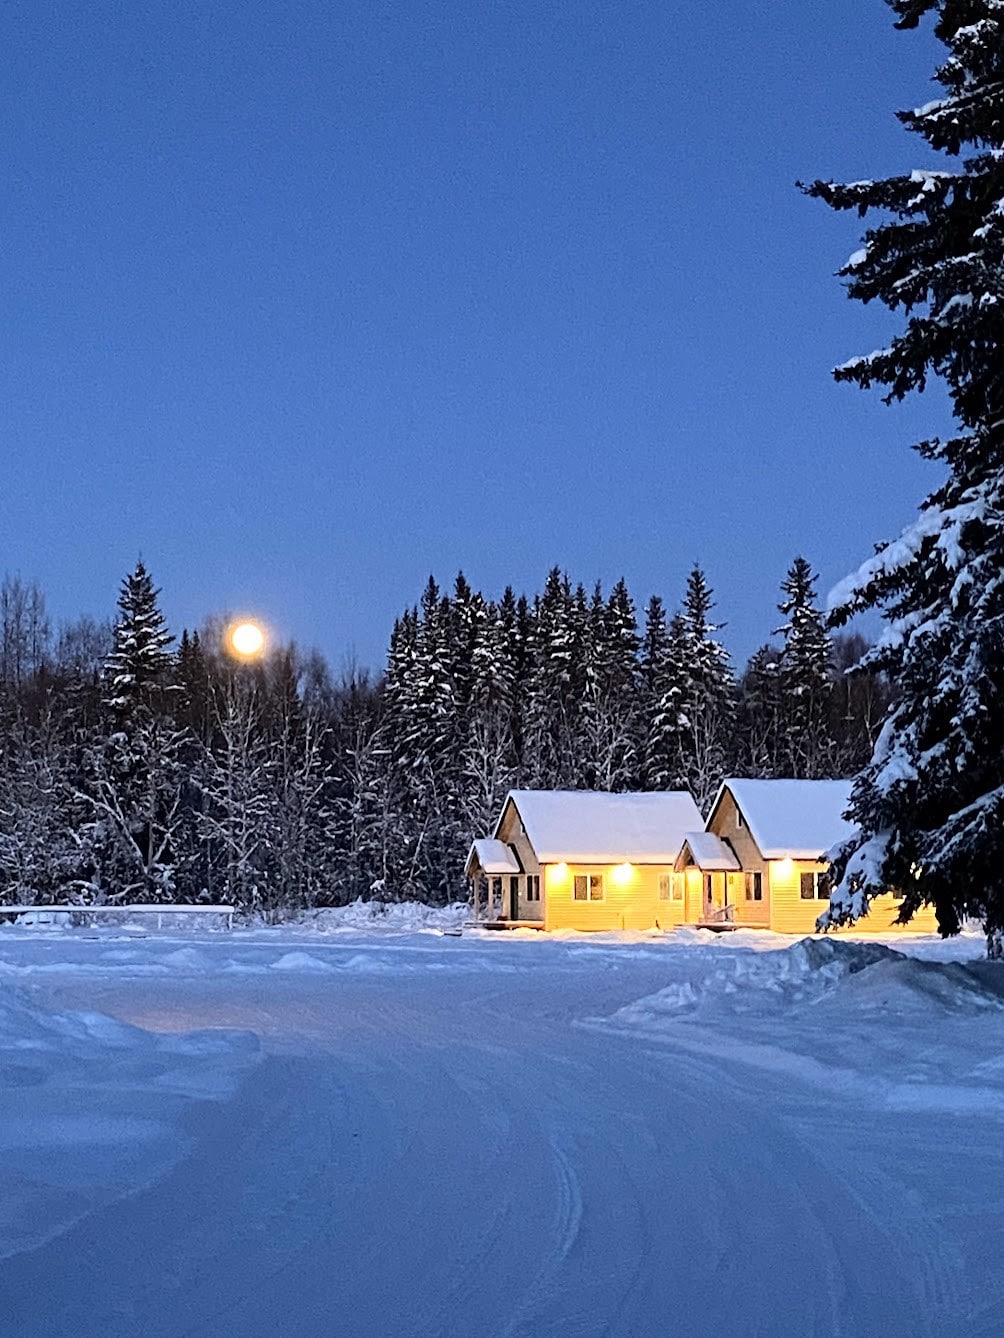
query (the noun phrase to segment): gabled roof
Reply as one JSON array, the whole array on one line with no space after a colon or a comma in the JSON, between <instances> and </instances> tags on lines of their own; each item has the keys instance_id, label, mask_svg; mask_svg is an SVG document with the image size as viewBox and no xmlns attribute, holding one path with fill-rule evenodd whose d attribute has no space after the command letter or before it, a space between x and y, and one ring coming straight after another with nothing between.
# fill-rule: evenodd
<instances>
[{"instance_id":1,"label":"gabled roof","mask_svg":"<svg viewBox=\"0 0 1004 1338\"><path fill-rule=\"evenodd\" d=\"M514 851L504 842L486 837L474 840L465 865L465 875L469 876L476 861L482 872L489 875L504 874L520 874L522 870Z\"/></svg>"},{"instance_id":2,"label":"gabled roof","mask_svg":"<svg viewBox=\"0 0 1004 1338\"><path fill-rule=\"evenodd\" d=\"M819 860L828 850L853 834L855 828L843 815L847 807L852 783L846 780L767 780L732 778L724 781L712 806L708 821L710 825L726 789L731 793L755 843L765 859L783 859Z\"/></svg>"},{"instance_id":3,"label":"gabled roof","mask_svg":"<svg viewBox=\"0 0 1004 1338\"><path fill-rule=\"evenodd\" d=\"M676 867L681 870L690 864L703 871L739 871L741 866L733 851L717 836L710 832L687 832L680 854L676 862Z\"/></svg>"},{"instance_id":4,"label":"gabled roof","mask_svg":"<svg viewBox=\"0 0 1004 1338\"><path fill-rule=\"evenodd\" d=\"M497 837L509 805L514 805L539 863L567 862L605 864L628 863L674 865L686 833L701 827L701 816L691 795L686 791L630 793L573 791L512 790L508 796L495 831Z\"/></svg>"}]
</instances>

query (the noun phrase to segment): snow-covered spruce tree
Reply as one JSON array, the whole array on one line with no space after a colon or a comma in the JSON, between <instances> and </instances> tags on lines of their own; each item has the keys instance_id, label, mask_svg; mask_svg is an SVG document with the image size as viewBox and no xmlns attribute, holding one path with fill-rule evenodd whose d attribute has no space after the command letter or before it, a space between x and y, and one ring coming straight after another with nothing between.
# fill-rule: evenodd
<instances>
[{"instance_id":1,"label":"snow-covered spruce tree","mask_svg":"<svg viewBox=\"0 0 1004 1338\"><path fill-rule=\"evenodd\" d=\"M817 578L807 560L797 555L789 569L781 587L784 597L777 608L787 621L774 634L783 636L783 645L777 667L780 696L780 759L782 774L801 779L822 779L832 775L836 759L836 744L830 730L829 702L832 690L832 649L822 614L814 604L814 589Z\"/></svg>"},{"instance_id":2,"label":"snow-covered spruce tree","mask_svg":"<svg viewBox=\"0 0 1004 1338\"><path fill-rule=\"evenodd\" d=\"M620 578L605 601L598 583L585 618L581 663L583 682L576 731L580 784L589 789L621 791L635 787L638 767L638 737L637 718L639 690L639 640L634 605L624 580Z\"/></svg>"},{"instance_id":3,"label":"snow-covered spruce tree","mask_svg":"<svg viewBox=\"0 0 1004 1338\"><path fill-rule=\"evenodd\" d=\"M522 768L524 728L530 649L530 611L525 595L516 597L511 587L507 587L498 606L492 632L496 661L492 677L492 690L485 704L495 703L505 714L505 730L511 742L512 782L518 783Z\"/></svg>"},{"instance_id":4,"label":"snow-covered spruce tree","mask_svg":"<svg viewBox=\"0 0 1004 1338\"><path fill-rule=\"evenodd\" d=\"M675 726L679 737L681 778L703 812L707 809L727 769L734 738L735 686L727 651L714 635L722 625L710 622L710 614L714 605L713 594L699 566L690 572L679 625L680 678L675 690ZM673 711L674 702L667 702L667 709Z\"/></svg>"},{"instance_id":5,"label":"snow-covered spruce tree","mask_svg":"<svg viewBox=\"0 0 1004 1338\"><path fill-rule=\"evenodd\" d=\"M123 581L118 602L119 614L114 633L114 647L106 662L105 671L109 686L107 704L124 718L141 708L149 710L163 702L172 667L172 657L168 648L173 641L157 602L159 594L141 559L133 571Z\"/></svg>"},{"instance_id":6,"label":"snow-covered spruce tree","mask_svg":"<svg viewBox=\"0 0 1004 1338\"><path fill-rule=\"evenodd\" d=\"M663 695L670 650L670 641L663 600L658 595L652 595L646 608L644 630L640 650L640 709L641 782L644 788L654 790L671 788L669 773L673 752L665 739L659 710Z\"/></svg>"},{"instance_id":7,"label":"snow-covered spruce tree","mask_svg":"<svg viewBox=\"0 0 1004 1338\"><path fill-rule=\"evenodd\" d=\"M79 833L92 872L81 890L88 898L170 900L175 890L176 841L181 819L182 778L179 757L181 735L172 716L178 689L174 681L174 660L168 649L173 638L164 623L151 577L141 560L122 584L113 648L105 664L105 736L87 751L78 798L90 808L91 818Z\"/></svg>"},{"instance_id":8,"label":"snow-covered spruce tree","mask_svg":"<svg viewBox=\"0 0 1004 1338\"><path fill-rule=\"evenodd\" d=\"M671 617L662 636L652 627L653 603L657 603L656 619L662 607L662 600L652 600L647 617L645 640L642 649L642 674L646 704L644 711L644 788L651 790L686 789L690 781L684 769L686 751L684 734L690 723L683 712L682 704L690 685L686 658L687 636L683 615L679 610Z\"/></svg>"},{"instance_id":9,"label":"snow-covered spruce tree","mask_svg":"<svg viewBox=\"0 0 1004 1338\"><path fill-rule=\"evenodd\" d=\"M948 478L921 506L919 517L896 542L886 543L837 593L837 624L860 609L878 606L888 621L888 631L867 662L887 670L896 696L869 763L854 785L850 810L860 833L837 853L830 921L843 922L866 912L871 897L892 886L903 894L900 919L905 922L922 904L933 904L943 934L955 933L967 915L983 919L991 955L1000 955L1004 941L1004 336L1004 6L1000 0L888 0L902 29L914 28L930 12L948 56L935 74L946 95L899 118L949 160L944 171L921 170L878 181L843 185L818 181L804 189L837 209L880 210L893 216L866 231L863 247L842 268L851 297L905 312L905 326L886 348L836 369L837 380L887 387L887 400L899 400L937 374L949 390L959 431L951 440L924 440L917 448L924 457L944 463Z\"/></svg>"},{"instance_id":10,"label":"snow-covered spruce tree","mask_svg":"<svg viewBox=\"0 0 1004 1338\"><path fill-rule=\"evenodd\" d=\"M531 617L529 644L529 665L524 742L524 783L535 788L573 788L578 784L574 737L579 703L576 693L581 663L580 626L583 610L577 610L567 577L556 567L548 573L542 594L534 599Z\"/></svg>"},{"instance_id":11,"label":"snow-covered spruce tree","mask_svg":"<svg viewBox=\"0 0 1004 1338\"><path fill-rule=\"evenodd\" d=\"M458 577L458 602L441 595L436 581L430 576L418 610L399 620L392 638L385 687L387 737L392 751L391 762L401 784L403 844L396 883L385 888L387 896L421 896L442 901L452 894L463 863L462 851L470 833L465 830L458 797L462 789L462 737L471 685L470 656L482 612L480 596L475 597L463 577Z\"/></svg>"},{"instance_id":12,"label":"snow-covered spruce tree","mask_svg":"<svg viewBox=\"0 0 1004 1338\"><path fill-rule=\"evenodd\" d=\"M516 600L511 588L507 588L500 604L485 603L479 594L482 612L477 624L477 635L470 644L471 682L470 697L465 715L460 754L462 769L458 806L463 815L465 831L490 831L507 791L516 783L516 755L513 729L517 705L517 666L514 655L516 630Z\"/></svg>"},{"instance_id":13,"label":"snow-covered spruce tree","mask_svg":"<svg viewBox=\"0 0 1004 1338\"><path fill-rule=\"evenodd\" d=\"M775 646L763 645L751 657L738 685L737 720L736 738L737 746L736 767L740 774L756 778L776 778L786 775L783 718L783 699L781 687L780 652Z\"/></svg>"}]
</instances>

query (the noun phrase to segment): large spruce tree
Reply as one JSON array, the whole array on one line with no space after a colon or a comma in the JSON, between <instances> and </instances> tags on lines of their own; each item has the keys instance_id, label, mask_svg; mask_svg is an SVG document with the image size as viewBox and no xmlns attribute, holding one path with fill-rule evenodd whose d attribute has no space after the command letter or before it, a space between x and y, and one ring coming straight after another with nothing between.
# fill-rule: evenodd
<instances>
[{"instance_id":1,"label":"large spruce tree","mask_svg":"<svg viewBox=\"0 0 1004 1338\"><path fill-rule=\"evenodd\" d=\"M91 900L169 900L174 896L178 836L182 821L183 777L181 763L181 736L173 715L178 696L175 661L168 648L173 640L159 607L158 594L142 560L122 582L112 651L104 664L106 727L88 748L78 798L92 809L92 820L81 828L80 840L91 869L79 890Z\"/></svg>"},{"instance_id":2,"label":"large spruce tree","mask_svg":"<svg viewBox=\"0 0 1004 1338\"><path fill-rule=\"evenodd\" d=\"M999 0L888 0L902 29L914 28L930 13L948 56L935 74L945 95L899 118L947 160L942 171L912 171L884 180L841 185L817 180L806 191L837 209L886 214L843 268L851 297L905 313L904 327L886 348L836 369L836 379L886 387L888 400L899 400L938 375L948 387L959 430L950 440L925 440L916 447L924 457L944 463L948 478L923 504L918 519L895 542L887 543L838 592L837 623L863 608L880 607L890 626L869 662L887 671L897 695L869 763L855 784L850 809L860 833L837 854L831 920L843 921L863 914L873 896L891 886L903 894L901 918L907 920L922 903L934 905L943 934L954 933L967 915L984 920L991 954L999 954L1004 931L1004 294L1004 9Z\"/></svg>"},{"instance_id":3,"label":"large spruce tree","mask_svg":"<svg viewBox=\"0 0 1004 1338\"><path fill-rule=\"evenodd\" d=\"M822 615L814 601L814 590L817 578L805 557L796 556L782 583L783 598L777 609L787 621L775 632L785 639L776 670L780 698L780 756L784 774L797 778L822 779L832 775L836 762L837 747L830 730L829 702L833 686L831 646Z\"/></svg>"},{"instance_id":4,"label":"large spruce tree","mask_svg":"<svg viewBox=\"0 0 1004 1338\"><path fill-rule=\"evenodd\" d=\"M715 635L725 625L710 621L714 606L713 592L700 568L695 566L689 574L679 623L674 625L674 634L679 640L681 674L676 697L676 724L681 752L680 765L682 779L703 812L707 810L728 767L730 752L734 748L735 684L727 651Z\"/></svg>"}]
</instances>

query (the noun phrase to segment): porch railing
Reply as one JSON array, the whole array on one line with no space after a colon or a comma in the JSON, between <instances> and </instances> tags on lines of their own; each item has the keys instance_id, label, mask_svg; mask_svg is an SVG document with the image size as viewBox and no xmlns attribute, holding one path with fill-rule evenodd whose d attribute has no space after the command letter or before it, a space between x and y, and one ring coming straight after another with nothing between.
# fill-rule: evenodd
<instances>
[{"instance_id":1,"label":"porch railing","mask_svg":"<svg viewBox=\"0 0 1004 1338\"><path fill-rule=\"evenodd\" d=\"M708 924L732 924L735 920L735 908L732 903L721 907L706 907L704 912L703 923Z\"/></svg>"}]
</instances>

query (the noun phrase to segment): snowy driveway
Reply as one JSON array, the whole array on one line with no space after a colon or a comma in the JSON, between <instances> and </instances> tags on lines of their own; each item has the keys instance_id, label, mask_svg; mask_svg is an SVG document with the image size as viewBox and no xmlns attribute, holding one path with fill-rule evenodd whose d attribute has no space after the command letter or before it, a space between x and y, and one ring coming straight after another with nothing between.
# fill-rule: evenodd
<instances>
[{"instance_id":1,"label":"snowy driveway","mask_svg":"<svg viewBox=\"0 0 1004 1338\"><path fill-rule=\"evenodd\" d=\"M0 1189L19 1209L1 1224L0 1331L4 1338L322 1338L650 1338L734 1335L948 1338L1004 1333L1004 1018L992 976L889 958L870 965L765 948L763 936L653 938L636 942L284 932L128 939L10 931L0 938L0 999L6 1000L0 1072ZM930 958L973 957L973 943L911 949ZM73 1017L81 1009L145 1029Z\"/></svg>"}]
</instances>

